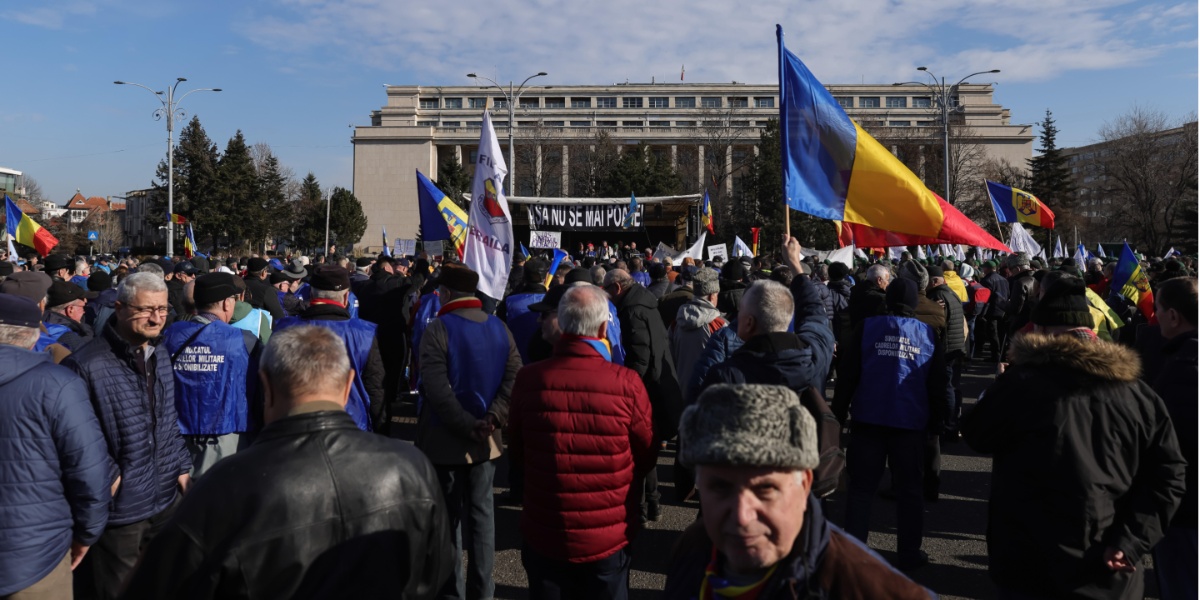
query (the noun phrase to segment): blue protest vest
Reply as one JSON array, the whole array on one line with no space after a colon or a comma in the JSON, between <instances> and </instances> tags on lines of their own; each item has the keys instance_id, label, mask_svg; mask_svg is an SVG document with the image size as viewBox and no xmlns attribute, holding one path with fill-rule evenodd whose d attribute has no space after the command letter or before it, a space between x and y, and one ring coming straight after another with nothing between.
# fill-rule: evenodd
<instances>
[{"instance_id":1,"label":"blue protest vest","mask_svg":"<svg viewBox=\"0 0 1200 600\"><path fill-rule=\"evenodd\" d=\"M523 362L528 364L528 347L531 340L540 333L539 318L541 314L530 311L528 307L536 302L540 302L545 295L544 293L521 293L511 295L505 299L506 319L508 327L512 334Z\"/></svg>"},{"instance_id":2,"label":"blue protest vest","mask_svg":"<svg viewBox=\"0 0 1200 600\"><path fill-rule=\"evenodd\" d=\"M412 339L414 356L419 358L421 341L428 324L437 318L437 313L441 310L440 298L437 292L433 292L422 296L412 324Z\"/></svg>"},{"instance_id":3,"label":"blue protest vest","mask_svg":"<svg viewBox=\"0 0 1200 600\"><path fill-rule=\"evenodd\" d=\"M481 324L452 313L439 317L447 331L448 365L449 381L462 408L479 420L486 415L499 390L506 372L510 348L508 333L504 324L499 318L491 315Z\"/></svg>"},{"instance_id":4,"label":"blue protest vest","mask_svg":"<svg viewBox=\"0 0 1200 600\"><path fill-rule=\"evenodd\" d=\"M353 290L348 295L347 309L351 317L356 319L359 318L359 301ZM303 283L294 294L298 298L307 305L312 299L312 287L307 283ZM281 295L280 299L281 305L283 297Z\"/></svg>"},{"instance_id":5,"label":"blue protest vest","mask_svg":"<svg viewBox=\"0 0 1200 600\"><path fill-rule=\"evenodd\" d=\"M861 371L863 375L851 403L851 414L854 421L911 430L925 430L930 413L927 383L935 350L935 334L932 327L914 318L890 316L876 316L865 319L861 351Z\"/></svg>"},{"instance_id":6,"label":"blue protest vest","mask_svg":"<svg viewBox=\"0 0 1200 600\"><path fill-rule=\"evenodd\" d=\"M180 321L168 326L164 332L164 346L171 355L178 355L173 362L175 381L175 404L181 433L185 435L220 435L247 431L249 427L249 409L247 395L250 356L241 330L218 321L207 324L191 321ZM202 327L204 328L187 347L182 347Z\"/></svg>"},{"instance_id":7,"label":"blue protest vest","mask_svg":"<svg viewBox=\"0 0 1200 600\"><path fill-rule=\"evenodd\" d=\"M55 343L60 339L62 335L72 330L65 325L59 324L43 323L47 333L43 335L43 337L47 335L51 341L47 343ZM34 348L38 351L41 349Z\"/></svg>"},{"instance_id":8,"label":"blue protest vest","mask_svg":"<svg viewBox=\"0 0 1200 600\"><path fill-rule=\"evenodd\" d=\"M617 309L613 303L609 300L609 318L607 328L607 338L610 343L612 351L612 363L623 366L626 354L622 344L620 321L618 317Z\"/></svg>"},{"instance_id":9,"label":"blue protest vest","mask_svg":"<svg viewBox=\"0 0 1200 600\"><path fill-rule=\"evenodd\" d=\"M323 327L334 331L345 343L351 362L356 374L346 407L346 411L354 420L358 427L364 431L372 431L370 408L370 400L361 376L367 363L372 345L375 337L376 325L356 318L340 321L315 319L307 320L297 316L283 318L275 324L274 332L278 332L292 326L307 325Z\"/></svg>"}]
</instances>

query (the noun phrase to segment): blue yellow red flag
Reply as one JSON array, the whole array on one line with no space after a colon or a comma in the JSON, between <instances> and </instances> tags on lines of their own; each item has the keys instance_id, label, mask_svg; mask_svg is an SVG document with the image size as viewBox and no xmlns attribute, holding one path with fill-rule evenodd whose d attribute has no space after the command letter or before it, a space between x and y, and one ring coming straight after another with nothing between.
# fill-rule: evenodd
<instances>
[{"instance_id":1,"label":"blue yellow red flag","mask_svg":"<svg viewBox=\"0 0 1200 600\"><path fill-rule=\"evenodd\" d=\"M708 192L706 188L704 196L704 200L701 215L701 228L706 229L709 233L713 233L715 235L713 224L712 212Z\"/></svg>"},{"instance_id":2,"label":"blue yellow red flag","mask_svg":"<svg viewBox=\"0 0 1200 600\"><path fill-rule=\"evenodd\" d=\"M1119 293L1133 302L1145 318L1150 319L1154 313L1154 300L1147 274L1129 246L1125 243L1120 254L1118 262L1113 272L1110 290Z\"/></svg>"},{"instance_id":3,"label":"blue yellow red flag","mask_svg":"<svg viewBox=\"0 0 1200 600\"><path fill-rule=\"evenodd\" d=\"M418 170L416 170L422 241L452 240L458 255L462 259L468 228L468 215ZM445 224L444 230L440 224Z\"/></svg>"},{"instance_id":4,"label":"blue yellow red flag","mask_svg":"<svg viewBox=\"0 0 1200 600\"><path fill-rule=\"evenodd\" d=\"M1008 223L1023 223L1045 228L1053 228L1055 215L1042 201L1035 196L1022 190L994 182L985 180L986 188L997 218L999 222Z\"/></svg>"},{"instance_id":5,"label":"blue yellow red flag","mask_svg":"<svg viewBox=\"0 0 1200 600\"><path fill-rule=\"evenodd\" d=\"M5 193L4 198L6 206L6 222L7 232L10 238L23 245L34 248L42 257L47 256L54 247L59 244L59 240L46 229L42 227L22 211L16 203Z\"/></svg>"}]
</instances>

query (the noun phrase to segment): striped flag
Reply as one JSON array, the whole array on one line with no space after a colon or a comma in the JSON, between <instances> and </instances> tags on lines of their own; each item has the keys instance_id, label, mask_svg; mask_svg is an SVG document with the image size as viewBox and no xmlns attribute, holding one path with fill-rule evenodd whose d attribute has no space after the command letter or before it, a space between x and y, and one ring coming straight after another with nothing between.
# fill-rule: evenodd
<instances>
[{"instance_id":1,"label":"striped flag","mask_svg":"<svg viewBox=\"0 0 1200 600\"><path fill-rule=\"evenodd\" d=\"M14 201L5 193L7 228L8 235L18 243L33 248L43 257L48 255L59 242L57 238L21 211Z\"/></svg>"}]
</instances>

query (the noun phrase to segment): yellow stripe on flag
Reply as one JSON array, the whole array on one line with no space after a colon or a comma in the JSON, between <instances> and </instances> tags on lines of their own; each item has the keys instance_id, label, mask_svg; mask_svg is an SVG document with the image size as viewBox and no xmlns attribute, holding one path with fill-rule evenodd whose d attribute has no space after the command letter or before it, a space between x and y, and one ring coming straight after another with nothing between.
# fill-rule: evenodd
<instances>
[{"instance_id":1,"label":"yellow stripe on flag","mask_svg":"<svg viewBox=\"0 0 1200 600\"><path fill-rule=\"evenodd\" d=\"M937 237L941 230L944 217L936 196L902 163L855 122L857 136L855 158L846 197L844 221L910 234Z\"/></svg>"}]
</instances>

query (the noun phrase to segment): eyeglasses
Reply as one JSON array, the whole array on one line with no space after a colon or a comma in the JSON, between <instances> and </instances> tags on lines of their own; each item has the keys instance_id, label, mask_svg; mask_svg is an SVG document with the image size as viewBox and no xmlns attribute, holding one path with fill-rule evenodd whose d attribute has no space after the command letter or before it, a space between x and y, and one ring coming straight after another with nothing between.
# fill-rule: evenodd
<instances>
[{"instance_id":1,"label":"eyeglasses","mask_svg":"<svg viewBox=\"0 0 1200 600\"><path fill-rule=\"evenodd\" d=\"M169 311L169 307L165 306L151 307L143 307L132 305L125 305L125 307L131 310L133 318L145 318L151 316L152 314L166 316Z\"/></svg>"}]
</instances>

